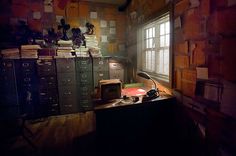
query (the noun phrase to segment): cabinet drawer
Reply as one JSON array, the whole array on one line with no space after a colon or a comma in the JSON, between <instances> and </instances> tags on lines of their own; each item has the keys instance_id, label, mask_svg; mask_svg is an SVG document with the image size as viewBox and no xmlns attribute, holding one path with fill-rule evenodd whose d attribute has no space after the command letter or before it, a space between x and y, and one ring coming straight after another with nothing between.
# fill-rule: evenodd
<instances>
[{"instance_id":1,"label":"cabinet drawer","mask_svg":"<svg viewBox=\"0 0 236 156\"><path fill-rule=\"evenodd\" d=\"M63 99L76 99L77 94L76 90L76 86L75 86L69 85L71 86L59 86L58 88L59 92L59 96L60 100Z\"/></svg>"},{"instance_id":2,"label":"cabinet drawer","mask_svg":"<svg viewBox=\"0 0 236 156\"><path fill-rule=\"evenodd\" d=\"M26 72L34 72L35 74L36 64L36 60L29 59L31 60L21 60L20 64L21 70L23 73Z\"/></svg>"},{"instance_id":3,"label":"cabinet drawer","mask_svg":"<svg viewBox=\"0 0 236 156\"><path fill-rule=\"evenodd\" d=\"M91 98L91 96L93 92L92 88L94 88L90 85L81 85L79 86L80 85L77 86L78 92L77 94L79 99L84 98Z\"/></svg>"},{"instance_id":4,"label":"cabinet drawer","mask_svg":"<svg viewBox=\"0 0 236 156\"><path fill-rule=\"evenodd\" d=\"M98 72L94 72L94 85L95 87L99 87L99 82L100 80L104 80L109 79L109 72L107 71L96 71Z\"/></svg>"},{"instance_id":5,"label":"cabinet drawer","mask_svg":"<svg viewBox=\"0 0 236 156\"><path fill-rule=\"evenodd\" d=\"M92 84L93 83L92 80L92 72L77 72L77 76L76 74L77 78L77 83L80 84L84 85L88 84Z\"/></svg>"},{"instance_id":6,"label":"cabinet drawer","mask_svg":"<svg viewBox=\"0 0 236 156\"><path fill-rule=\"evenodd\" d=\"M56 59L57 72L59 73L70 72L74 72L75 70L75 65L74 58L64 58L62 59Z\"/></svg>"},{"instance_id":7,"label":"cabinet drawer","mask_svg":"<svg viewBox=\"0 0 236 156\"><path fill-rule=\"evenodd\" d=\"M93 109L93 104L91 99L81 99L83 100L79 100L78 104L79 102L79 109L84 111L88 111Z\"/></svg>"},{"instance_id":8,"label":"cabinet drawer","mask_svg":"<svg viewBox=\"0 0 236 156\"><path fill-rule=\"evenodd\" d=\"M65 114L76 113L77 111L78 110L74 108L70 105L66 105L68 106L64 106L60 108L60 110L61 114Z\"/></svg>"},{"instance_id":9,"label":"cabinet drawer","mask_svg":"<svg viewBox=\"0 0 236 156\"><path fill-rule=\"evenodd\" d=\"M57 90L52 90L48 91L44 90L46 91L40 91L39 95L39 99L41 104L45 103L50 104L58 103L58 99Z\"/></svg>"},{"instance_id":10,"label":"cabinet drawer","mask_svg":"<svg viewBox=\"0 0 236 156\"><path fill-rule=\"evenodd\" d=\"M10 71L14 70L14 60L2 60L1 63L1 67L0 68L4 71Z\"/></svg>"},{"instance_id":11,"label":"cabinet drawer","mask_svg":"<svg viewBox=\"0 0 236 156\"><path fill-rule=\"evenodd\" d=\"M55 66L55 61L53 60L37 60L37 63L38 75L45 75L43 76L50 75L55 75L56 71Z\"/></svg>"},{"instance_id":12,"label":"cabinet drawer","mask_svg":"<svg viewBox=\"0 0 236 156\"><path fill-rule=\"evenodd\" d=\"M56 88L57 86L57 81L55 76L42 76L44 77L39 77L39 88L41 89L45 88L45 89L49 88L48 89L52 88Z\"/></svg>"},{"instance_id":13,"label":"cabinet drawer","mask_svg":"<svg viewBox=\"0 0 236 156\"><path fill-rule=\"evenodd\" d=\"M62 86L69 85L76 85L76 82L75 73L69 73L65 74L59 74L57 75L58 77L57 76L58 80L58 85Z\"/></svg>"},{"instance_id":14,"label":"cabinet drawer","mask_svg":"<svg viewBox=\"0 0 236 156\"><path fill-rule=\"evenodd\" d=\"M108 71L109 69L109 60L104 58L94 58L94 71Z\"/></svg>"},{"instance_id":15,"label":"cabinet drawer","mask_svg":"<svg viewBox=\"0 0 236 156\"><path fill-rule=\"evenodd\" d=\"M80 72L88 71L92 71L92 63L91 59L86 57L87 58L77 58L76 61L76 70Z\"/></svg>"}]
</instances>

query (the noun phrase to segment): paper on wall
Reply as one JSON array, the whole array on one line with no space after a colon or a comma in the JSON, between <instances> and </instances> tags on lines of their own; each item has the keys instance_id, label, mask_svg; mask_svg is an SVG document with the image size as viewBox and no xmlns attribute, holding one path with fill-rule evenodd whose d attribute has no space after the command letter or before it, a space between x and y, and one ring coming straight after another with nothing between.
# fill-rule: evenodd
<instances>
[{"instance_id":1,"label":"paper on wall","mask_svg":"<svg viewBox=\"0 0 236 156\"><path fill-rule=\"evenodd\" d=\"M63 19L63 16L56 15L56 22L59 23L60 23L60 20Z\"/></svg>"},{"instance_id":2,"label":"paper on wall","mask_svg":"<svg viewBox=\"0 0 236 156\"><path fill-rule=\"evenodd\" d=\"M90 18L93 19L97 19L97 12L90 12Z\"/></svg>"},{"instance_id":3,"label":"paper on wall","mask_svg":"<svg viewBox=\"0 0 236 156\"><path fill-rule=\"evenodd\" d=\"M52 13L53 12L53 8L52 5L44 5L44 12L48 12Z\"/></svg>"},{"instance_id":4,"label":"paper on wall","mask_svg":"<svg viewBox=\"0 0 236 156\"><path fill-rule=\"evenodd\" d=\"M176 29L177 28L181 28L181 20L180 16L176 18L174 22L174 28Z\"/></svg>"},{"instance_id":5,"label":"paper on wall","mask_svg":"<svg viewBox=\"0 0 236 156\"><path fill-rule=\"evenodd\" d=\"M41 17L41 13L39 12L33 12L33 19L40 19Z\"/></svg>"},{"instance_id":6,"label":"paper on wall","mask_svg":"<svg viewBox=\"0 0 236 156\"><path fill-rule=\"evenodd\" d=\"M111 27L115 27L116 25L116 21L113 20L109 21L110 28Z\"/></svg>"},{"instance_id":7,"label":"paper on wall","mask_svg":"<svg viewBox=\"0 0 236 156\"><path fill-rule=\"evenodd\" d=\"M110 34L116 34L116 28L110 28Z\"/></svg>"},{"instance_id":8,"label":"paper on wall","mask_svg":"<svg viewBox=\"0 0 236 156\"><path fill-rule=\"evenodd\" d=\"M202 79L208 79L208 68L202 67L196 67L197 73L197 78Z\"/></svg>"},{"instance_id":9,"label":"paper on wall","mask_svg":"<svg viewBox=\"0 0 236 156\"><path fill-rule=\"evenodd\" d=\"M101 20L100 23L100 27L103 28L107 27L107 21L105 20Z\"/></svg>"},{"instance_id":10,"label":"paper on wall","mask_svg":"<svg viewBox=\"0 0 236 156\"><path fill-rule=\"evenodd\" d=\"M106 35L101 35L101 42L108 42L107 37Z\"/></svg>"}]
</instances>

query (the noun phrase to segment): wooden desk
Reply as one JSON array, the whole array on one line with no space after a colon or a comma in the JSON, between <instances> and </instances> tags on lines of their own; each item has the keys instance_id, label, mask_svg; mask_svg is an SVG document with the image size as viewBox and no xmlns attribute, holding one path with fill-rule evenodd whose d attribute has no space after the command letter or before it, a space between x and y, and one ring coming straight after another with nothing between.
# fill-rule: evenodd
<instances>
[{"instance_id":1,"label":"wooden desk","mask_svg":"<svg viewBox=\"0 0 236 156\"><path fill-rule=\"evenodd\" d=\"M146 150L150 151L154 150L156 146L160 145L160 148L171 143L172 136L171 132L173 129L173 120L174 114L175 98L169 95L162 95L157 98L150 101L145 102L141 102L141 98L138 102L122 103L122 100L115 100L109 103L97 103L97 106L95 108L96 121L96 125L97 139L99 143L99 150L104 151L114 151L118 152L122 151L138 151L136 150L146 151ZM152 143L155 142L155 144Z\"/></svg>"}]
</instances>

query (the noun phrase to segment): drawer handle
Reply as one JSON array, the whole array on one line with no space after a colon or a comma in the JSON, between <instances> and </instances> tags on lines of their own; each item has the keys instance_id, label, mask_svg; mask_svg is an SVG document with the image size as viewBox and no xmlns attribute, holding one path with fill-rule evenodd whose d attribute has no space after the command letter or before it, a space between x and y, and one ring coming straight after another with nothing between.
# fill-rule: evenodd
<instances>
[{"instance_id":1,"label":"drawer handle","mask_svg":"<svg viewBox=\"0 0 236 156\"><path fill-rule=\"evenodd\" d=\"M29 63L23 63L22 66L25 67L29 67Z\"/></svg>"},{"instance_id":2,"label":"drawer handle","mask_svg":"<svg viewBox=\"0 0 236 156\"><path fill-rule=\"evenodd\" d=\"M72 107L72 105L63 105L66 107Z\"/></svg>"},{"instance_id":3,"label":"drawer handle","mask_svg":"<svg viewBox=\"0 0 236 156\"><path fill-rule=\"evenodd\" d=\"M28 82L32 80L29 78L24 78L24 82Z\"/></svg>"},{"instance_id":4,"label":"drawer handle","mask_svg":"<svg viewBox=\"0 0 236 156\"><path fill-rule=\"evenodd\" d=\"M64 95L71 95L71 92L65 92Z\"/></svg>"},{"instance_id":5,"label":"drawer handle","mask_svg":"<svg viewBox=\"0 0 236 156\"><path fill-rule=\"evenodd\" d=\"M47 69L47 71L51 71L51 69Z\"/></svg>"},{"instance_id":6,"label":"drawer handle","mask_svg":"<svg viewBox=\"0 0 236 156\"><path fill-rule=\"evenodd\" d=\"M47 84L51 85L54 83L50 82Z\"/></svg>"},{"instance_id":7,"label":"drawer handle","mask_svg":"<svg viewBox=\"0 0 236 156\"><path fill-rule=\"evenodd\" d=\"M40 93L40 95L46 95L46 93Z\"/></svg>"},{"instance_id":8,"label":"drawer handle","mask_svg":"<svg viewBox=\"0 0 236 156\"><path fill-rule=\"evenodd\" d=\"M58 106L58 104L52 104L53 108L54 107Z\"/></svg>"},{"instance_id":9,"label":"drawer handle","mask_svg":"<svg viewBox=\"0 0 236 156\"><path fill-rule=\"evenodd\" d=\"M71 66L66 66L67 69L71 68L69 67Z\"/></svg>"}]
</instances>

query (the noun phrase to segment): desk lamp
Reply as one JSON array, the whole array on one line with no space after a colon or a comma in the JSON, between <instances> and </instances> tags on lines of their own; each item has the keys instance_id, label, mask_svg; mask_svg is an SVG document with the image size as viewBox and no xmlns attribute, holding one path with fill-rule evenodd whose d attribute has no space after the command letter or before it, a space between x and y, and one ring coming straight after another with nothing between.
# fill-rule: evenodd
<instances>
[{"instance_id":1,"label":"desk lamp","mask_svg":"<svg viewBox=\"0 0 236 156\"><path fill-rule=\"evenodd\" d=\"M148 73L142 72L138 72L137 75L143 78L150 80L154 83L155 87L155 89L152 89L147 92L147 95L149 99L151 99L155 98L159 96L159 92L155 82L150 76L151 75L146 74Z\"/></svg>"}]
</instances>

